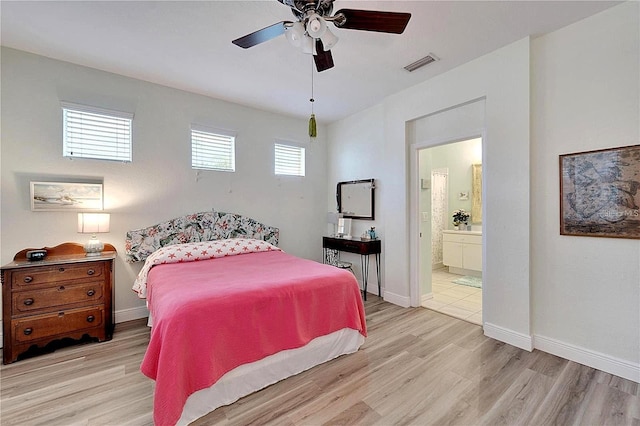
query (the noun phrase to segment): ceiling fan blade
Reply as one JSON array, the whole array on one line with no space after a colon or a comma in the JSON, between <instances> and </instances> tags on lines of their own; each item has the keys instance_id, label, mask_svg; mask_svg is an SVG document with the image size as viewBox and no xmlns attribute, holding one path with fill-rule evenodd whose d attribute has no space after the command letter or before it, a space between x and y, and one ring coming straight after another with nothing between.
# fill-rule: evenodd
<instances>
[{"instance_id":1,"label":"ceiling fan blade","mask_svg":"<svg viewBox=\"0 0 640 426\"><path fill-rule=\"evenodd\" d=\"M337 17L341 14L345 18L334 20L334 24L339 28L370 31L399 34L403 33L411 17L411 13L374 11L350 9L341 9L333 16Z\"/></svg>"},{"instance_id":2,"label":"ceiling fan blade","mask_svg":"<svg viewBox=\"0 0 640 426\"><path fill-rule=\"evenodd\" d=\"M289 21L282 21L249 34L234 40L231 42L234 44L245 49L270 40L279 36L285 33L285 28L287 24L293 23Z\"/></svg>"},{"instance_id":3,"label":"ceiling fan blade","mask_svg":"<svg viewBox=\"0 0 640 426\"><path fill-rule=\"evenodd\" d=\"M314 55L314 59L316 66L317 71L320 72L334 67L334 64L331 52L330 50L325 51L322 41L320 39L316 39L316 49L317 53Z\"/></svg>"}]
</instances>

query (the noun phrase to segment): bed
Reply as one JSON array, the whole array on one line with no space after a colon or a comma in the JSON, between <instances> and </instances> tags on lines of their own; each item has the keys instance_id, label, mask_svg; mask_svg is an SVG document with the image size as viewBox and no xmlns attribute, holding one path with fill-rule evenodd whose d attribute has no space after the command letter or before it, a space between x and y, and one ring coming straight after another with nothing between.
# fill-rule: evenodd
<instances>
[{"instance_id":1,"label":"bed","mask_svg":"<svg viewBox=\"0 0 640 426\"><path fill-rule=\"evenodd\" d=\"M180 217L149 227L127 232L125 256L129 262L145 262L133 286L139 297L146 298L153 323L150 340L141 367L142 372L155 381L154 400L154 421L156 425L186 424L220 407L276 382L342 355L357 351L366 338L366 324L359 286L353 275L344 270L293 256L278 248L279 230L238 214L210 211Z\"/></svg>"}]
</instances>

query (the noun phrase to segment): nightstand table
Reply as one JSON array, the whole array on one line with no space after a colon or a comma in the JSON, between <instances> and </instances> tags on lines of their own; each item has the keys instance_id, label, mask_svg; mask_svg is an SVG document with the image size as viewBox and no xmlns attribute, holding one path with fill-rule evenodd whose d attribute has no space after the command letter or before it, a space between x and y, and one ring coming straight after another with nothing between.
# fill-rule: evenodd
<instances>
[{"instance_id":1,"label":"nightstand table","mask_svg":"<svg viewBox=\"0 0 640 426\"><path fill-rule=\"evenodd\" d=\"M86 335L99 341L111 340L113 331L113 269L116 252L112 245L106 244L103 252L97 256L86 256L82 245L74 243L65 243L52 248L45 248L48 254L44 260L29 261L26 257L26 252L33 249L25 249L15 254L14 261L2 267L3 329L3 363L8 364L17 361L18 357L33 346L41 348L52 342L66 338L79 339Z\"/></svg>"},{"instance_id":2,"label":"nightstand table","mask_svg":"<svg viewBox=\"0 0 640 426\"><path fill-rule=\"evenodd\" d=\"M372 240L350 239L327 237L323 237L323 246L324 254L323 259L327 258L326 250L335 250L359 254L361 255L361 262L363 278L363 296L366 301L369 268L369 255L375 254L378 290L378 296L381 297L380 254L381 256L381 241L378 239Z\"/></svg>"}]
</instances>

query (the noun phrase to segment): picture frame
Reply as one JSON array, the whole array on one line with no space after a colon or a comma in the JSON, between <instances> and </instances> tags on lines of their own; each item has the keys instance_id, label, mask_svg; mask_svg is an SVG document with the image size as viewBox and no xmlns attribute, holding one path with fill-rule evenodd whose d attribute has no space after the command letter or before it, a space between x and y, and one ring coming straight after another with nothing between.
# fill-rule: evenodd
<instances>
[{"instance_id":1,"label":"picture frame","mask_svg":"<svg viewBox=\"0 0 640 426\"><path fill-rule=\"evenodd\" d=\"M30 184L30 189L31 211L88 211L103 210L103 184L75 182L44 182L32 181Z\"/></svg>"},{"instance_id":2,"label":"picture frame","mask_svg":"<svg viewBox=\"0 0 640 426\"><path fill-rule=\"evenodd\" d=\"M640 239L640 144L622 147L559 155L560 189L560 235Z\"/></svg>"}]
</instances>

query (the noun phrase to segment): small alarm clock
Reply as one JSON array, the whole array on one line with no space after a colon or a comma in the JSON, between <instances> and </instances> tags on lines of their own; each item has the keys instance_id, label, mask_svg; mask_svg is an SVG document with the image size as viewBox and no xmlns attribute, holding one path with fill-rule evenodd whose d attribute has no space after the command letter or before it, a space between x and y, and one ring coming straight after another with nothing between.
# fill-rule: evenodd
<instances>
[{"instance_id":1,"label":"small alarm clock","mask_svg":"<svg viewBox=\"0 0 640 426\"><path fill-rule=\"evenodd\" d=\"M26 252L26 256L27 260L32 261L37 261L45 259L47 252L46 250L31 250Z\"/></svg>"}]
</instances>

